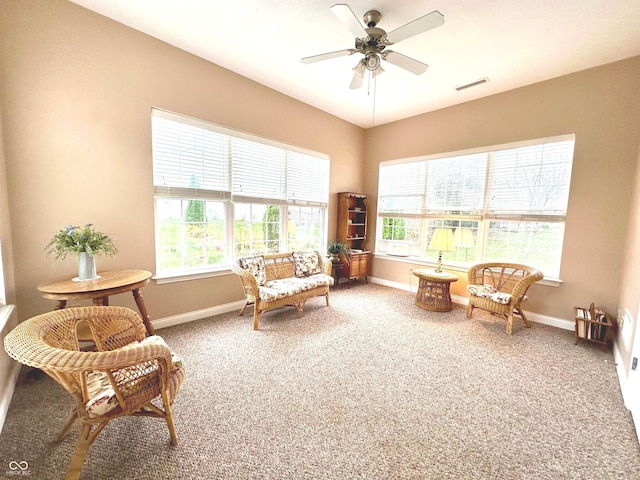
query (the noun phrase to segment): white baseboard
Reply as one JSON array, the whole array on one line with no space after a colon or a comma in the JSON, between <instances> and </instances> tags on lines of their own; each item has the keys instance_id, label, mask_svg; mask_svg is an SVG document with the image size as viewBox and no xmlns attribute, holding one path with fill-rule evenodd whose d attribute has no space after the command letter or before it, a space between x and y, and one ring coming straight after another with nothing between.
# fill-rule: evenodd
<instances>
[{"instance_id":1,"label":"white baseboard","mask_svg":"<svg viewBox=\"0 0 640 480\"><path fill-rule=\"evenodd\" d=\"M574 321L535 313L534 312L524 311L524 312L528 319L534 322L572 331L574 330ZM374 277L368 277L370 282L407 291L416 292L418 287L399 282L394 282ZM452 301L454 303L466 306L468 302L468 297L456 295L451 295Z\"/></svg>"},{"instance_id":2,"label":"white baseboard","mask_svg":"<svg viewBox=\"0 0 640 480\"><path fill-rule=\"evenodd\" d=\"M189 312L152 321L153 329L160 329L200 319L225 313L236 310L240 310L245 305L245 300L238 301Z\"/></svg>"}]
</instances>

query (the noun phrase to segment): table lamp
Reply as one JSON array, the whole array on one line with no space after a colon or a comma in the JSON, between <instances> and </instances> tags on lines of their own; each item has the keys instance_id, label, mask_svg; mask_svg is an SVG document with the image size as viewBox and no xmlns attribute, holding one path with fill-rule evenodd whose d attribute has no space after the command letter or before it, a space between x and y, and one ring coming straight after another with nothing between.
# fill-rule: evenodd
<instances>
[{"instance_id":1,"label":"table lamp","mask_svg":"<svg viewBox=\"0 0 640 480\"><path fill-rule=\"evenodd\" d=\"M442 251L453 251L454 249L453 233L451 229L447 228L436 228L428 248L431 250L438 250L439 252L437 266L434 272L441 273L442 271Z\"/></svg>"}]
</instances>

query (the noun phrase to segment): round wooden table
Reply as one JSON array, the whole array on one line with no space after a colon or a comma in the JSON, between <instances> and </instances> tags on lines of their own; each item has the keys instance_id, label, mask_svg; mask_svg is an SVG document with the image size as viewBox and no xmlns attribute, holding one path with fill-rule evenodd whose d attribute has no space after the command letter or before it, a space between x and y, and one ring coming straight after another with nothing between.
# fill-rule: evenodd
<instances>
[{"instance_id":1,"label":"round wooden table","mask_svg":"<svg viewBox=\"0 0 640 480\"><path fill-rule=\"evenodd\" d=\"M450 293L450 284L458 280L458 276L445 271L439 272L429 269L413 269L412 274L419 278L419 285L415 301L416 305L427 310L439 312L447 312L452 310L452 303Z\"/></svg>"},{"instance_id":2,"label":"round wooden table","mask_svg":"<svg viewBox=\"0 0 640 480\"><path fill-rule=\"evenodd\" d=\"M149 283L151 276L151 272L144 270L119 270L98 272L99 278L85 281L75 281L67 278L41 284L36 287L44 298L56 300L55 309L64 309L68 300L80 300L91 299L94 305L109 305L108 296L131 291L149 335L155 335L139 289Z\"/></svg>"}]
</instances>

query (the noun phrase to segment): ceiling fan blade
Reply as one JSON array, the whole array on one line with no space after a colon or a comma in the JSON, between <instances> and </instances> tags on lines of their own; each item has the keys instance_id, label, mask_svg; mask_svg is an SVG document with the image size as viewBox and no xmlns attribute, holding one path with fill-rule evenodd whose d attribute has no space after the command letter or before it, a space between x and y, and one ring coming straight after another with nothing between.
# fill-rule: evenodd
<instances>
[{"instance_id":1,"label":"ceiling fan blade","mask_svg":"<svg viewBox=\"0 0 640 480\"><path fill-rule=\"evenodd\" d=\"M419 61L394 51L386 51L381 55L384 60L390 63L406 70L417 75L424 73L428 69L428 65L423 63Z\"/></svg>"},{"instance_id":2,"label":"ceiling fan blade","mask_svg":"<svg viewBox=\"0 0 640 480\"><path fill-rule=\"evenodd\" d=\"M440 26L444 24L444 16L437 10L416 19L411 22L396 29L386 35L386 44L391 45L411 37Z\"/></svg>"},{"instance_id":3,"label":"ceiling fan blade","mask_svg":"<svg viewBox=\"0 0 640 480\"><path fill-rule=\"evenodd\" d=\"M329 8L335 16L340 20L355 37L360 38L366 38L368 35L364 27L348 5L344 4L336 4Z\"/></svg>"},{"instance_id":4,"label":"ceiling fan blade","mask_svg":"<svg viewBox=\"0 0 640 480\"><path fill-rule=\"evenodd\" d=\"M354 49L347 49L311 56L300 59L303 64L308 64L320 61L326 60L343 56L352 55L358 51Z\"/></svg>"}]
</instances>

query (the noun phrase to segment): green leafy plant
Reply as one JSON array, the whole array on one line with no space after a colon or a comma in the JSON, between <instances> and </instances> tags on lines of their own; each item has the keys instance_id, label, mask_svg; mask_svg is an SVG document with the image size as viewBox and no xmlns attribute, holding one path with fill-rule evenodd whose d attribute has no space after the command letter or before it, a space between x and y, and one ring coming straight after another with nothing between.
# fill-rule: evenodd
<instances>
[{"instance_id":1,"label":"green leafy plant","mask_svg":"<svg viewBox=\"0 0 640 480\"><path fill-rule=\"evenodd\" d=\"M334 255L338 255L342 253L345 253L347 248L346 244L341 242L335 241L328 243L327 252L330 254Z\"/></svg>"},{"instance_id":2,"label":"green leafy plant","mask_svg":"<svg viewBox=\"0 0 640 480\"><path fill-rule=\"evenodd\" d=\"M111 256L116 254L117 250L111 238L107 235L94 229L92 224L88 224L83 227L69 225L55 233L49 244L45 247L46 254L55 254L55 259L63 259L71 253L85 252L93 256L106 255Z\"/></svg>"}]
</instances>

